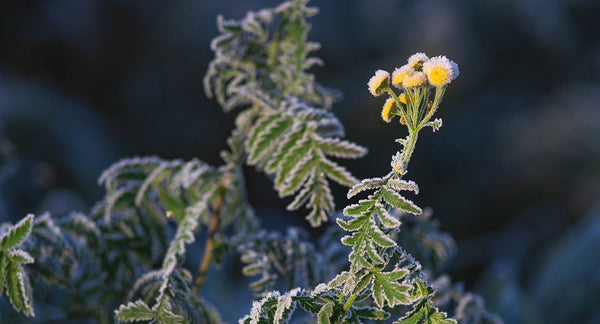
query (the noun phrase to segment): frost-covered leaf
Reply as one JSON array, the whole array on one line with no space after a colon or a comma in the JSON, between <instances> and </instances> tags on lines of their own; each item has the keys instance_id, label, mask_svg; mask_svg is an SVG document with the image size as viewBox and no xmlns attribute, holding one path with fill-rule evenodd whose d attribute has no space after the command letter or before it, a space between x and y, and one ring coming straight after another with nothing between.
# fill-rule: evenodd
<instances>
[{"instance_id":1,"label":"frost-covered leaf","mask_svg":"<svg viewBox=\"0 0 600 324\"><path fill-rule=\"evenodd\" d=\"M333 313L334 303L332 302L328 302L322 307L318 314L318 324L331 324L330 318L332 317Z\"/></svg>"},{"instance_id":2,"label":"frost-covered leaf","mask_svg":"<svg viewBox=\"0 0 600 324\"><path fill-rule=\"evenodd\" d=\"M342 123L327 110L337 96L336 92L325 88L314 81L314 76L305 70L322 62L308 54L319 48L319 44L306 41L309 28L306 18L310 11L304 0L287 1L275 9L265 9L258 12L250 12L240 21L217 18L221 34L210 44L216 56L210 64L204 80L205 90L209 96L215 96L226 111L242 106L248 108L242 114L251 111L255 119L253 123L236 124L245 137L245 148L248 163L276 177L274 186L281 197L295 195L294 200L287 206L290 211L305 206L310 210L306 218L314 226L319 226L333 211L333 201L328 183L324 176L346 186L353 185L357 180L342 166L326 157L331 156L339 158L357 158L366 154L366 149L348 141L340 139L344 134Z\"/></svg>"},{"instance_id":3,"label":"frost-covered leaf","mask_svg":"<svg viewBox=\"0 0 600 324\"><path fill-rule=\"evenodd\" d=\"M156 315L155 311L151 310L143 301L139 300L135 302L130 302L127 304L121 305L115 312L116 318L120 321L125 322L146 321L154 319Z\"/></svg>"},{"instance_id":4,"label":"frost-covered leaf","mask_svg":"<svg viewBox=\"0 0 600 324\"><path fill-rule=\"evenodd\" d=\"M323 138L319 136L315 136L315 143L325 154L340 158L359 158L363 156L367 153L366 149L362 147L348 141L342 140L338 138Z\"/></svg>"},{"instance_id":5,"label":"frost-covered leaf","mask_svg":"<svg viewBox=\"0 0 600 324\"><path fill-rule=\"evenodd\" d=\"M398 320L393 323L395 324L416 324L420 321L423 316L425 312L425 307L417 307L419 308L414 308L403 316L403 317Z\"/></svg>"},{"instance_id":6,"label":"frost-covered leaf","mask_svg":"<svg viewBox=\"0 0 600 324\"><path fill-rule=\"evenodd\" d=\"M348 199L363 191L374 189L376 189L380 187L384 184L384 179L380 178L367 178L369 179L364 179L358 183L356 184L348 191L347 196Z\"/></svg>"},{"instance_id":7,"label":"frost-covered leaf","mask_svg":"<svg viewBox=\"0 0 600 324\"><path fill-rule=\"evenodd\" d=\"M381 308L385 305L392 307L399 304L406 305L410 304L412 301L409 294L410 286L398 282L392 279L396 274L393 272L389 273L378 273L374 274L373 289L373 296L377 306Z\"/></svg>"},{"instance_id":8,"label":"frost-covered leaf","mask_svg":"<svg viewBox=\"0 0 600 324\"><path fill-rule=\"evenodd\" d=\"M407 190L412 191L416 194L420 193L419 192L419 189L417 184L412 181L409 181L397 179L390 179L386 182L386 186L391 188L396 191L402 191Z\"/></svg>"},{"instance_id":9,"label":"frost-covered leaf","mask_svg":"<svg viewBox=\"0 0 600 324\"><path fill-rule=\"evenodd\" d=\"M294 310L296 304L293 299L301 290L300 288L296 288L283 295L278 298L275 312L273 320L273 324L287 323L291 316Z\"/></svg>"},{"instance_id":10,"label":"frost-covered leaf","mask_svg":"<svg viewBox=\"0 0 600 324\"><path fill-rule=\"evenodd\" d=\"M350 311L357 315L356 316L363 319L378 320L384 320L388 318L390 314L387 312L383 310L378 308L365 306L361 307L355 307L353 306Z\"/></svg>"},{"instance_id":11,"label":"frost-covered leaf","mask_svg":"<svg viewBox=\"0 0 600 324\"><path fill-rule=\"evenodd\" d=\"M346 169L325 158L321 158L319 162L320 169L327 174L329 178L341 184L349 186L354 184L359 181L351 175Z\"/></svg>"},{"instance_id":12,"label":"frost-covered leaf","mask_svg":"<svg viewBox=\"0 0 600 324\"><path fill-rule=\"evenodd\" d=\"M7 233L4 233L0 238L0 249L6 250L17 246L24 242L31 232L34 217L31 213L29 215L10 228Z\"/></svg>"},{"instance_id":13,"label":"frost-covered leaf","mask_svg":"<svg viewBox=\"0 0 600 324\"><path fill-rule=\"evenodd\" d=\"M384 200L391 205L404 211L417 215L421 214L422 210L413 203L395 192L387 189L382 190Z\"/></svg>"},{"instance_id":14,"label":"frost-covered leaf","mask_svg":"<svg viewBox=\"0 0 600 324\"><path fill-rule=\"evenodd\" d=\"M401 222L395 217L390 214L387 210L381 203L377 202L378 203L375 203L376 212L378 216L381 223L387 228L395 228L401 225Z\"/></svg>"},{"instance_id":15,"label":"frost-covered leaf","mask_svg":"<svg viewBox=\"0 0 600 324\"><path fill-rule=\"evenodd\" d=\"M33 295L28 276L17 260L9 260L6 275L7 275L5 284L6 288L6 293L14 309L23 313L24 315L34 317L35 315L33 307Z\"/></svg>"},{"instance_id":16,"label":"frost-covered leaf","mask_svg":"<svg viewBox=\"0 0 600 324\"><path fill-rule=\"evenodd\" d=\"M9 252L8 257L10 259L14 262L23 263L29 264L34 262L34 258L27 252L22 250L13 250Z\"/></svg>"},{"instance_id":17,"label":"frost-covered leaf","mask_svg":"<svg viewBox=\"0 0 600 324\"><path fill-rule=\"evenodd\" d=\"M455 320L447 317L447 314L434 307L430 307L428 319L431 324L455 324L458 322Z\"/></svg>"},{"instance_id":18,"label":"frost-covered leaf","mask_svg":"<svg viewBox=\"0 0 600 324\"><path fill-rule=\"evenodd\" d=\"M378 244L379 246L386 247L391 247L396 245L395 241L390 237L384 233L379 228L379 227L374 224L372 224L369 229L369 233L374 243Z\"/></svg>"}]
</instances>

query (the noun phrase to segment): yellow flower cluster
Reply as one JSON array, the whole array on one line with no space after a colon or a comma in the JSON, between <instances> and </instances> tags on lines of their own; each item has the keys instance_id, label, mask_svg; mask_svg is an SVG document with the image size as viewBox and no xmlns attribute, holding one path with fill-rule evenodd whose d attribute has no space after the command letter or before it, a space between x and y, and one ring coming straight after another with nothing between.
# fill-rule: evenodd
<instances>
[{"instance_id":1,"label":"yellow flower cluster","mask_svg":"<svg viewBox=\"0 0 600 324\"><path fill-rule=\"evenodd\" d=\"M433 107L433 103L421 100L418 96L419 93L425 93L428 98L427 89L431 86L436 87L443 95L444 87L459 76L460 72L456 63L448 59L444 56L438 56L430 58L424 53L416 53L409 57L406 64L394 70L390 79L390 75L387 71L381 70L377 70L374 76L368 81L368 88L371 94L376 97L386 92L390 93L391 97L386 100L381 115L385 122L390 122L394 115L401 115L401 123L406 125L407 121L404 116L408 115L412 126L419 125L409 112L414 112L414 116L418 116L418 111L424 110L428 113ZM406 90L398 97L395 96L394 92L389 86L390 81L393 86ZM412 102L407 104L407 96L406 92L409 92ZM435 107L439 102L440 98L436 96ZM422 105L419 103L426 102Z\"/></svg>"},{"instance_id":2,"label":"yellow flower cluster","mask_svg":"<svg viewBox=\"0 0 600 324\"><path fill-rule=\"evenodd\" d=\"M448 59L444 56L437 56L430 59L423 53L417 53L408 58L407 63L401 67L394 70L391 77L391 83L395 86L407 88L420 86L428 82L431 85L436 87L446 85L459 76L460 72L456 63ZM369 82L369 90L375 96L379 95L384 91L380 87L388 82L389 77L389 73L379 69Z\"/></svg>"}]
</instances>

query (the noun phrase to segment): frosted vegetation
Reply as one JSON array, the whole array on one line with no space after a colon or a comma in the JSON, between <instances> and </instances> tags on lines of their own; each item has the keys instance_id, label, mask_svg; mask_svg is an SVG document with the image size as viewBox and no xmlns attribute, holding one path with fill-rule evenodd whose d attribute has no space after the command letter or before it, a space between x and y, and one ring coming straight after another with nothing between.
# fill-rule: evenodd
<instances>
[{"instance_id":1,"label":"frosted vegetation","mask_svg":"<svg viewBox=\"0 0 600 324\"><path fill-rule=\"evenodd\" d=\"M381 112L382 119L407 129L406 138L397 139L399 151L392 156L389 171L380 177L358 180L342 165L344 160L361 158L368 150L345 139L343 126L330 109L340 94L319 84L308 70L323 63L312 54L320 45L306 40L310 27L306 19L318 13L303 0L289 0L275 8L251 12L240 20L217 19L220 35L210 44L215 56L208 69L204 85L207 96L216 98L225 111L237 113L235 127L227 141L228 149L220 153L224 164L215 167L200 161L163 160L157 157L133 158L117 162L99 177L107 195L87 214L75 212L63 218L31 214L15 225L2 225L0 247L0 289L17 311L42 321L72 319L96 322L221 323L218 310L202 297L201 290L211 264L220 264L225 256L241 258L243 273L253 279L249 287L256 292L254 303L239 323L284 323L290 321L328 323L359 323L377 321L400 323L501 323L499 318L485 310L481 297L464 291L441 270L455 252L453 237L440 231L429 209L422 209L406 197L420 192L417 183L405 178L420 130L438 130L443 123L434 117L451 82L460 75L457 64L443 56L429 58L423 53L415 54L391 74L379 69L367 85L373 96L387 96ZM318 244L310 243L302 230L290 227L284 234L263 229L247 200L242 166L250 165L267 174L280 197L289 200L287 210L304 210L311 227L328 226ZM195 269L185 268L186 249L203 227L207 232L202 259ZM348 199L356 200L337 213L330 189L334 182L349 188ZM68 291L63 300L45 300L43 292L59 285ZM46 312L33 310L38 307L60 311ZM274 287L287 287L288 291L274 291ZM177 224L173 232L169 223Z\"/></svg>"}]
</instances>

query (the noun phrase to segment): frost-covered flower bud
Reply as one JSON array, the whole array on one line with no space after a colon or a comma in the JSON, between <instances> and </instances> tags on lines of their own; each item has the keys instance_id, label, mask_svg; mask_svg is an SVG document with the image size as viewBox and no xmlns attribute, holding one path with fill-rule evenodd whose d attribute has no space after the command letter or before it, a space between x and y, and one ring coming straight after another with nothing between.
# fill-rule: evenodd
<instances>
[{"instance_id":1,"label":"frost-covered flower bud","mask_svg":"<svg viewBox=\"0 0 600 324\"><path fill-rule=\"evenodd\" d=\"M425 73L417 71L403 80L402 85L404 88L408 88L415 87L425 84L427 82L427 78L425 74Z\"/></svg>"},{"instance_id":2,"label":"frost-covered flower bud","mask_svg":"<svg viewBox=\"0 0 600 324\"><path fill-rule=\"evenodd\" d=\"M372 95L376 97L382 94L385 90L385 89L389 87L389 80L390 76L388 72L383 70L377 70L374 76L369 80L368 84L368 88Z\"/></svg>"},{"instance_id":3,"label":"frost-covered flower bud","mask_svg":"<svg viewBox=\"0 0 600 324\"><path fill-rule=\"evenodd\" d=\"M404 104L408 104L407 103L406 93L402 93L399 97L399 101Z\"/></svg>"},{"instance_id":4,"label":"frost-covered flower bud","mask_svg":"<svg viewBox=\"0 0 600 324\"><path fill-rule=\"evenodd\" d=\"M405 65L399 68L396 68L392 74L392 85L393 85L397 86L402 84L403 80L407 77L415 73L414 69L408 65Z\"/></svg>"},{"instance_id":5,"label":"frost-covered flower bud","mask_svg":"<svg viewBox=\"0 0 600 324\"><path fill-rule=\"evenodd\" d=\"M396 103L394 99L390 97L386 101L383 106L383 108L381 114L383 120L388 123L393 119L395 113L397 112L396 107Z\"/></svg>"},{"instance_id":6,"label":"frost-covered flower bud","mask_svg":"<svg viewBox=\"0 0 600 324\"><path fill-rule=\"evenodd\" d=\"M422 71L422 67L425 62L429 60L429 59L426 54L422 53L418 53L414 54L408 58L408 65L417 71Z\"/></svg>"}]
</instances>

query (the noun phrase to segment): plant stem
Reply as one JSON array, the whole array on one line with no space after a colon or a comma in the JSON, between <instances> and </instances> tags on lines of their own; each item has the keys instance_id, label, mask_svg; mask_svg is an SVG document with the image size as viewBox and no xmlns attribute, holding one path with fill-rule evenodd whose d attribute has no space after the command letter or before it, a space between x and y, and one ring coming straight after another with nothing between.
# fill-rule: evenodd
<instances>
[{"instance_id":1,"label":"plant stem","mask_svg":"<svg viewBox=\"0 0 600 324\"><path fill-rule=\"evenodd\" d=\"M409 142L405 149L403 153L402 167L405 171L407 169L407 165L414 150L415 144L417 140L418 136L419 129L413 130L409 130Z\"/></svg>"},{"instance_id":2,"label":"plant stem","mask_svg":"<svg viewBox=\"0 0 600 324\"><path fill-rule=\"evenodd\" d=\"M206 278L212 258L212 253L214 242L214 237L219 224L219 215L220 211L223 201L223 193L221 192L217 197L214 206L214 210L208 229L207 239L204 248L202 260L199 266L198 275L195 281L194 291L197 294L202 286Z\"/></svg>"},{"instance_id":3,"label":"plant stem","mask_svg":"<svg viewBox=\"0 0 600 324\"><path fill-rule=\"evenodd\" d=\"M349 309L356 297L354 294L350 296L346 302L343 307L344 311L347 311Z\"/></svg>"},{"instance_id":4,"label":"plant stem","mask_svg":"<svg viewBox=\"0 0 600 324\"><path fill-rule=\"evenodd\" d=\"M395 93L392 89L388 87L386 90L395 101L400 111L402 118L403 116L408 123L408 117L407 113L404 109L399 99Z\"/></svg>"}]
</instances>

